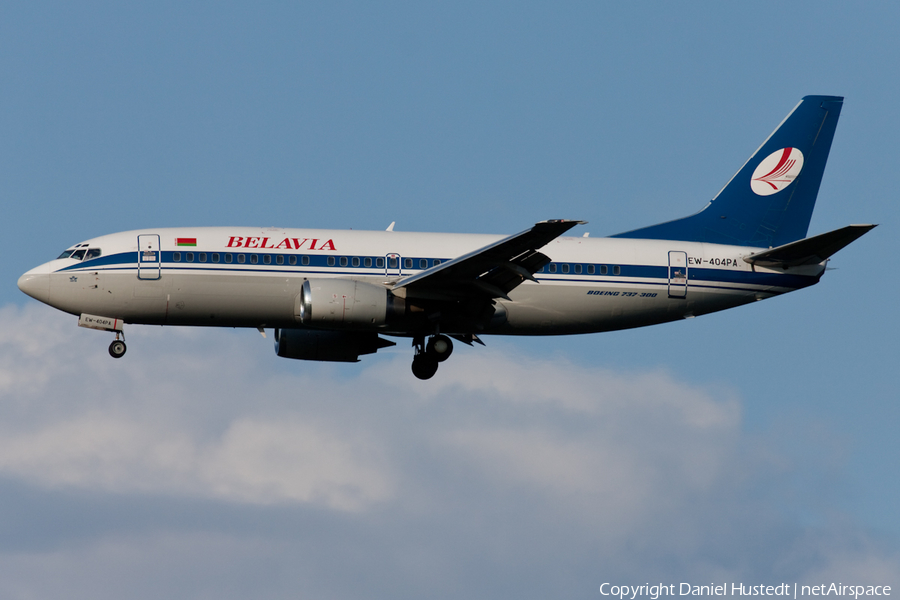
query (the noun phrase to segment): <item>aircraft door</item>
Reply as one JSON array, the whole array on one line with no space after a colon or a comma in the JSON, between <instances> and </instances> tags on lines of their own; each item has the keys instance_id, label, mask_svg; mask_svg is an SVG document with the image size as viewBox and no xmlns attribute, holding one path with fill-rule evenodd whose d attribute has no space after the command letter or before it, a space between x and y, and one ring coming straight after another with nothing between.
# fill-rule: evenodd
<instances>
[{"instance_id":1,"label":"aircraft door","mask_svg":"<svg viewBox=\"0 0 900 600\"><path fill-rule=\"evenodd\" d=\"M138 279L147 280L156 280L160 279L161 255L159 234L143 234L138 236Z\"/></svg>"},{"instance_id":2,"label":"aircraft door","mask_svg":"<svg viewBox=\"0 0 900 600\"><path fill-rule=\"evenodd\" d=\"M678 251L670 251L668 254L668 296L671 298L685 298L688 284L688 275L687 256L686 252Z\"/></svg>"},{"instance_id":3,"label":"aircraft door","mask_svg":"<svg viewBox=\"0 0 900 600\"><path fill-rule=\"evenodd\" d=\"M385 259L386 277L400 277L402 273L401 255L395 253L391 253L386 255Z\"/></svg>"}]
</instances>

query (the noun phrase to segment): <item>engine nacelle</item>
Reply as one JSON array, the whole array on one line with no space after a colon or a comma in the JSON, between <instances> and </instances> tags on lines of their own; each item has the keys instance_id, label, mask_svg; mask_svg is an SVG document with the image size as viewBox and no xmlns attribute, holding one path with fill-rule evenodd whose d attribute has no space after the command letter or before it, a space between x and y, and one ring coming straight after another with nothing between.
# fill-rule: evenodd
<instances>
[{"instance_id":1,"label":"engine nacelle","mask_svg":"<svg viewBox=\"0 0 900 600\"><path fill-rule=\"evenodd\" d=\"M402 315L402 299L394 297L386 288L378 285L347 279L310 279L305 281L295 303L295 317L306 326L315 327L338 327L347 326L362 327L366 326L377 327L386 323L391 315L398 311Z\"/></svg>"},{"instance_id":2,"label":"engine nacelle","mask_svg":"<svg viewBox=\"0 0 900 600\"><path fill-rule=\"evenodd\" d=\"M378 349L395 345L395 342L383 339L373 332L334 331L305 329L275 329L275 351L278 356L293 359L342 362L358 362L360 355L375 353Z\"/></svg>"}]
</instances>

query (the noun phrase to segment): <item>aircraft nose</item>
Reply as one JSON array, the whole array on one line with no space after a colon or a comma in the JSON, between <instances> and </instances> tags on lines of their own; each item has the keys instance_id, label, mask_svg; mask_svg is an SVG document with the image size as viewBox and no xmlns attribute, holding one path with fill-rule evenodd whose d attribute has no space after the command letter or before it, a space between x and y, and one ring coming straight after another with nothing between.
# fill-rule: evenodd
<instances>
[{"instance_id":1,"label":"aircraft nose","mask_svg":"<svg viewBox=\"0 0 900 600\"><path fill-rule=\"evenodd\" d=\"M18 286L21 291L38 300L45 303L49 303L50 275L39 267L27 272L20 277L18 281Z\"/></svg>"}]
</instances>

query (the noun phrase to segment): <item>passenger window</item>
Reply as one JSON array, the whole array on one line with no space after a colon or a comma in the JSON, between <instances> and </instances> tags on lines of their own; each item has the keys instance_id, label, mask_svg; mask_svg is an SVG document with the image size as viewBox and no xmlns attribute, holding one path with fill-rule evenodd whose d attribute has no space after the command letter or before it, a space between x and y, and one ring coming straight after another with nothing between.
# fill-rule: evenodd
<instances>
[{"instance_id":1,"label":"passenger window","mask_svg":"<svg viewBox=\"0 0 900 600\"><path fill-rule=\"evenodd\" d=\"M207 254L205 253L199 253L199 262L200 262L204 263L207 262Z\"/></svg>"},{"instance_id":2,"label":"passenger window","mask_svg":"<svg viewBox=\"0 0 900 600\"><path fill-rule=\"evenodd\" d=\"M553 263L552 262L549 266L549 273L556 273L557 269L557 265Z\"/></svg>"},{"instance_id":3,"label":"passenger window","mask_svg":"<svg viewBox=\"0 0 900 600\"><path fill-rule=\"evenodd\" d=\"M600 268L600 274L603 275L607 275L608 271L608 267L605 265L601 265Z\"/></svg>"},{"instance_id":4,"label":"passenger window","mask_svg":"<svg viewBox=\"0 0 900 600\"><path fill-rule=\"evenodd\" d=\"M620 275L621 273L621 267L619 266L614 266L613 269L613 275Z\"/></svg>"},{"instance_id":5,"label":"passenger window","mask_svg":"<svg viewBox=\"0 0 900 600\"><path fill-rule=\"evenodd\" d=\"M194 254L191 252L187 252L186 255L186 262L193 262L194 260Z\"/></svg>"},{"instance_id":6,"label":"passenger window","mask_svg":"<svg viewBox=\"0 0 900 600\"><path fill-rule=\"evenodd\" d=\"M587 266L587 273L591 275L595 274L595 266L592 264Z\"/></svg>"},{"instance_id":7,"label":"passenger window","mask_svg":"<svg viewBox=\"0 0 900 600\"><path fill-rule=\"evenodd\" d=\"M233 259L233 255L230 253L226 253L225 256L225 263L232 263Z\"/></svg>"},{"instance_id":8,"label":"passenger window","mask_svg":"<svg viewBox=\"0 0 900 600\"><path fill-rule=\"evenodd\" d=\"M398 259L392 256L389 260L389 267L393 269L398 267Z\"/></svg>"},{"instance_id":9,"label":"passenger window","mask_svg":"<svg viewBox=\"0 0 900 600\"><path fill-rule=\"evenodd\" d=\"M297 257L293 255L289 257L289 263L291 266L295 266L297 263Z\"/></svg>"},{"instance_id":10,"label":"passenger window","mask_svg":"<svg viewBox=\"0 0 900 600\"><path fill-rule=\"evenodd\" d=\"M376 268L384 268L385 264L385 259L381 257L380 257L376 259Z\"/></svg>"},{"instance_id":11,"label":"passenger window","mask_svg":"<svg viewBox=\"0 0 900 600\"><path fill-rule=\"evenodd\" d=\"M281 265L285 264L284 263L284 257L283 255L280 255L276 256L276 264Z\"/></svg>"},{"instance_id":12,"label":"passenger window","mask_svg":"<svg viewBox=\"0 0 900 600\"><path fill-rule=\"evenodd\" d=\"M214 263L219 263L220 261L220 257L219 253L213 253L211 256L213 264Z\"/></svg>"},{"instance_id":13,"label":"passenger window","mask_svg":"<svg viewBox=\"0 0 900 600\"><path fill-rule=\"evenodd\" d=\"M439 259L434 259L433 264L434 266L438 266L440 265L442 261Z\"/></svg>"},{"instance_id":14,"label":"passenger window","mask_svg":"<svg viewBox=\"0 0 900 600\"><path fill-rule=\"evenodd\" d=\"M334 266L335 266L335 259L333 256L329 256L327 259L327 266L331 267Z\"/></svg>"},{"instance_id":15,"label":"passenger window","mask_svg":"<svg viewBox=\"0 0 900 600\"><path fill-rule=\"evenodd\" d=\"M360 258L358 257L352 257L351 262L352 266L355 267L359 267L360 265Z\"/></svg>"},{"instance_id":16,"label":"passenger window","mask_svg":"<svg viewBox=\"0 0 900 600\"><path fill-rule=\"evenodd\" d=\"M371 267L372 267L372 258L370 257L365 257L364 260L364 266L368 268Z\"/></svg>"},{"instance_id":17,"label":"passenger window","mask_svg":"<svg viewBox=\"0 0 900 600\"><path fill-rule=\"evenodd\" d=\"M577 274L581 274L582 272L582 266L581 264L578 264L574 265L574 273Z\"/></svg>"},{"instance_id":18,"label":"passenger window","mask_svg":"<svg viewBox=\"0 0 900 600\"><path fill-rule=\"evenodd\" d=\"M246 258L244 254L238 254L237 257L237 262L244 265Z\"/></svg>"},{"instance_id":19,"label":"passenger window","mask_svg":"<svg viewBox=\"0 0 900 600\"><path fill-rule=\"evenodd\" d=\"M561 272L565 274L569 273L570 268L569 265L570 264L562 264L561 267Z\"/></svg>"},{"instance_id":20,"label":"passenger window","mask_svg":"<svg viewBox=\"0 0 900 600\"><path fill-rule=\"evenodd\" d=\"M405 259L404 260L404 268L411 269L413 265L412 259L408 258L407 258Z\"/></svg>"},{"instance_id":21,"label":"passenger window","mask_svg":"<svg viewBox=\"0 0 900 600\"><path fill-rule=\"evenodd\" d=\"M302 258L301 262L303 266L307 266L310 264L310 260L309 256L304 255Z\"/></svg>"},{"instance_id":22,"label":"passenger window","mask_svg":"<svg viewBox=\"0 0 900 600\"><path fill-rule=\"evenodd\" d=\"M264 265L265 264L271 264L271 255L265 255L263 258Z\"/></svg>"},{"instance_id":23,"label":"passenger window","mask_svg":"<svg viewBox=\"0 0 900 600\"><path fill-rule=\"evenodd\" d=\"M422 269L427 269L428 265L426 264L428 263L427 259L420 259L419 264L419 268Z\"/></svg>"},{"instance_id":24,"label":"passenger window","mask_svg":"<svg viewBox=\"0 0 900 600\"><path fill-rule=\"evenodd\" d=\"M180 262L181 260L181 252L176 252L173 252L172 258L173 256L173 262Z\"/></svg>"},{"instance_id":25,"label":"passenger window","mask_svg":"<svg viewBox=\"0 0 900 600\"><path fill-rule=\"evenodd\" d=\"M254 254L252 255L250 255L250 263L253 264L258 264L258 255Z\"/></svg>"},{"instance_id":26,"label":"passenger window","mask_svg":"<svg viewBox=\"0 0 900 600\"><path fill-rule=\"evenodd\" d=\"M340 265L341 267L345 267L348 266L348 261L347 257L340 257Z\"/></svg>"}]
</instances>

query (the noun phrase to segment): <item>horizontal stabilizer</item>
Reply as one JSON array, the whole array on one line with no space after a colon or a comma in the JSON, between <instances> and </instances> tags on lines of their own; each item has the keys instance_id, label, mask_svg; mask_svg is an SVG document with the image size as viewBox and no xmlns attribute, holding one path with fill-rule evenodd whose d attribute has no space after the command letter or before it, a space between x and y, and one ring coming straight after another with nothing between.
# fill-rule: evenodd
<instances>
[{"instance_id":1,"label":"horizontal stabilizer","mask_svg":"<svg viewBox=\"0 0 900 600\"><path fill-rule=\"evenodd\" d=\"M745 262L764 267L786 268L821 263L875 227L874 223L862 225L850 225L843 228L809 238L793 242L771 249L744 257Z\"/></svg>"}]
</instances>

